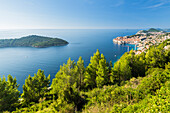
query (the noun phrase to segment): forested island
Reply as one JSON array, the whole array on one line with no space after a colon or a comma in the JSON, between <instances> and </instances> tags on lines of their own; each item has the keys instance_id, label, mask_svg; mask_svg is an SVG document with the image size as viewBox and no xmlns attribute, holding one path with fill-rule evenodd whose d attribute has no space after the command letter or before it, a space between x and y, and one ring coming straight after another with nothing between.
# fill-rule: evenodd
<instances>
[{"instance_id":1,"label":"forested island","mask_svg":"<svg viewBox=\"0 0 170 113\"><path fill-rule=\"evenodd\" d=\"M77 62L69 58L66 64L63 64L50 85L50 75L45 77L44 71L40 70L33 76L29 75L22 87L23 91L22 95L18 90L19 85L17 84L17 80L10 75L6 78L0 78L0 112L9 113L7 112L20 113L36 113L57 113L55 112L63 113L80 113L78 112L87 113L135 113L166 113L170 111L170 69L170 48L167 46L170 46L170 38L158 45L154 45L140 54L136 54L132 49L130 52L126 52L113 66L111 62L107 62L103 54L101 54L98 49L91 58L88 66L86 68L84 65L84 61L81 56Z\"/></svg>"},{"instance_id":2,"label":"forested island","mask_svg":"<svg viewBox=\"0 0 170 113\"><path fill-rule=\"evenodd\" d=\"M56 38L47 37L35 35L31 35L29 36L24 37L17 39L0 39L0 47L35 47L40 48L45 47L56 46L60 46L67 45L68 43L68 42L62 39Z\"/></svg>"}]
</instances>

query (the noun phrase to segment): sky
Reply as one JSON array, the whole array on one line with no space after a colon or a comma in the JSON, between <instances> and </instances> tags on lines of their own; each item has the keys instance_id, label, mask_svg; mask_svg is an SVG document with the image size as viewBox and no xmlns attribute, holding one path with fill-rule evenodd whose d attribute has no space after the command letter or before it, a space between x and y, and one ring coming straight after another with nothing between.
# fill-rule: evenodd
<instances>
[{"instance_id":1,"label":"sky","mask_svg":"<svg viewBox=\"0 0 170 113\"><path fill-rule=\"evenodd\" d=\"M0 0L0 29L133 29L152 28L150 27L159 28L170 28L170 0Z\"/></svg>"}]
</instances>

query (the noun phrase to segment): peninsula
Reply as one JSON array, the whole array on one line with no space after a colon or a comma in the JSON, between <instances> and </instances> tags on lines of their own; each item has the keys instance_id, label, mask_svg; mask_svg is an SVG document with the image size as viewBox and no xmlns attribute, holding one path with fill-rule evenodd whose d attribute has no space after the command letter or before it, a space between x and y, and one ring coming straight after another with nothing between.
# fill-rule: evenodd
<instances>
[{"instance_id":1,"label":"peninsula","mask_svg":"<svg viewBox=\"0 0 170 113\"><path fill-rule=\"evenodd\" d=\"M137 48L138 46L138 52L137 50L136 54L140 54L142 52L146 51L149 47L154 45L158 45L167 39L170 39L170 32L166 32L162 30L160 30L153 28L151 28L147 30L142 30L138 31L135 35L128 36L118 37L114 39L113 40L114 43L121 44L135 44L136 46Z\"/></svg>"},{"instance_id":2,"label":"peninsula","mask_svg":"<svg viewBox=\"0 0 170 113\"><path fill-rule=\"evenodd\" d=\"M33 47L40 48L54 46L63 46L68 44L68 42L62 39L56 38L47 37L35 35L31 35L17 39L0 39L0 47Z\"/></svg>"}]
</instances>

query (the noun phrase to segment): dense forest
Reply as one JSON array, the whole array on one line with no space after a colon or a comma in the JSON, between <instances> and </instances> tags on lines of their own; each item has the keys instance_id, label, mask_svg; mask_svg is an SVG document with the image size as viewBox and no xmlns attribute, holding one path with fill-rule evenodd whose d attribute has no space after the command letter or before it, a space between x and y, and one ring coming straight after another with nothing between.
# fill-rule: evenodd
<instances>
[{"instance_id":1,"label":"dense forest","mask_svg":"<svg viewBox=\"0 0 170 113\"><path fill-rule=\"evenodd\" d=\"M160 44L150 47L147 51L137 55L136 56L134 51L126 52L113 66L111 62L107 62L103 54L101 54L98 49L91 58L89 65L86 67L84 67L84 62L81 56L77 62L74 61L69 58L66 64L63 64L50 85L50 75L45 77L44 71L40 70L33 76L28 76L23 86L23 92L21 95L20 93L17 88L18 88L17 80L10 75L9 75L7 79L4 77L0 79L0 111L8 113L9 112L17 113L26 112L41 112L54 113L52 112L71 113L79 112L88 113L96 112L131 113L136 112L142 113L146 112L155 113L165 113L170 111L170 50L165 49L164 47L170 44L170 40L167 40Z\"/></svg>"},{"instance_id":2,"label":"dense forest","mask_svg":"<svg viewBox=\"0 0 170 113\"><path fill-rule=\"evenodd\" d=\"M56 46L60 46L68 44L68 42L62 39L57 38L53 38L41 36L34 35L30 35L30 36L23 37L18 39L0 39L0 47L45 47Z\"/></svg>"}]
</instances>

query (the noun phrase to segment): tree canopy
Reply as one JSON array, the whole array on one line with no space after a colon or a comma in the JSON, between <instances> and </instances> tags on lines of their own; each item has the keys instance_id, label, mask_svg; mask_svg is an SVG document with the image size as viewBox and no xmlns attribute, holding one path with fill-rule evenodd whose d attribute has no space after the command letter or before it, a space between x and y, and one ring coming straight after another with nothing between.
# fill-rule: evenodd
<instances>
[{"instance_id":1,"label":"tree canopy","mask_svg":"<svg viewBox=\"0 0 170 113\"><path fill-rule=\"evenodd\" d=\"M26 104L24 103L28 104L32 102L38 102L41 97L42 99L45 95L45 94L48 90L50 82L50 75L47 77L45 76L44 71L43 71L39 69L36 75L35 73L33 77L30 76L30 74L26 80L25 79L25 84L23 86L23 92L21 96L23 99L23 103Z\"/></svg>"},{"instance_id":2,"label":"tree canopy","mask_svg":"<svg viewBox=\"0 0 170 113\"><path fill-rule=\"evenodd\" d=\"M20 97L19 91L17 90L18 86L16 79L9 75L7 81L6 81L4 77L0 79L0 111L13 111L14 113L27 112L61 112L68 113L81 112L85 113L98 112L111 112L115 113L119 112L124 113L130 113L134 112L138 113L145 112L165 112L170 111L169 102L170 104L170 50L164 48L169 44L167 39L162 44L151 47L146 52L144 52L136 56L134 51L126 52L112 67L112 63L108 63L103 54L97 50L91 58L88 66L86 68L84 65L84 60L80 56L77 62L69 58L66 64L63 64L50 85L50 75L47 77L45 76L44 71L40 70L32 77L29 75L25 82L23 86L23 92Z\"/></svg>"},{"instance_id":3,"label":"tree canopy","mask_svg":"<svg viewBox=\"0 0 170 113\"><path fill-rule=\"evenodd\" d=\"M15 108L19 102L18 99L20 95L20 93L17 88L20 86L17 83L17 82L16 78L14 78L10 75L8 75L7 80L7 82L4 76L2 79L0 77L0 112L3 111L7 110L11 111L16 109Z\"/></svg>"}]
</instances>

